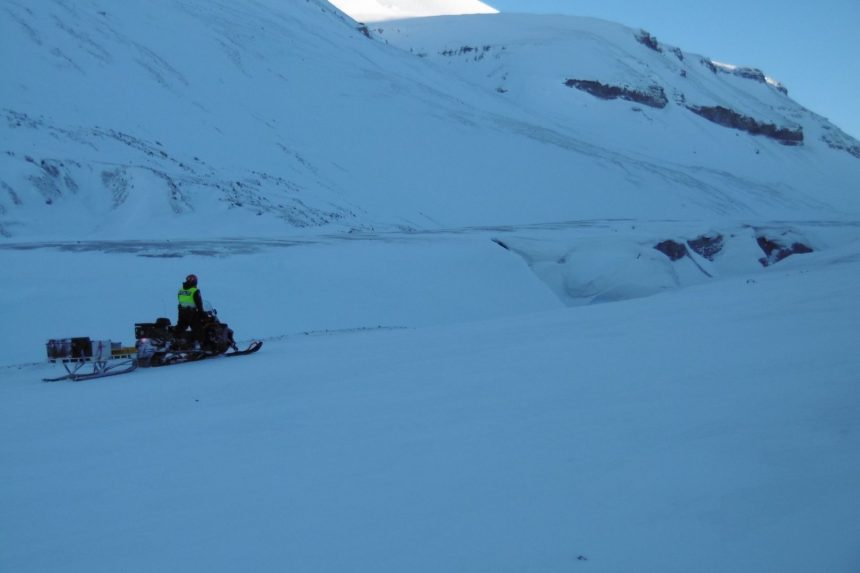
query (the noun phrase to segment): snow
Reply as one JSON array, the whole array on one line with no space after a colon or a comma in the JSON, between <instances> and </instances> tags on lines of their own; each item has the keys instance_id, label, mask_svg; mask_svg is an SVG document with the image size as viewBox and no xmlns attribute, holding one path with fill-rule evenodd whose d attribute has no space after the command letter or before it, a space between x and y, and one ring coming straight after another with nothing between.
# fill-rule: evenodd
<instances>
[{"instance_id":1,"label":"snow","mask_svg":"<svg viewBox=\"0 0 860 573\"><path fill-rule=\"evenodd\" d=\"M0 387L0 572L198 571L468 571L855 572L859 570L860 358L856 345L860 267L860 164L852 151L858 143L766 82L709 69L710 59L662 44L660 53L637 41L638 30L587 18L478 13L398 20L388 18L485 11L481 2L343 1L340 9L374 11L386 19L364 28L324 0L249 2L38 0L5 5L0 20L0 69ZM44 358L48 338L85 336L132 344L135 323L176 316L176 289L191 272L240 342L263 339L262 351L248 357L202 361L85 382L42 383L64 371ZM776 126L803 126L804 145L791 146L706 122L684 105L725 105ZM666 92L666 108L598 98L564 84L569 77ZM762 240L812 249L763 267ZM692 245L699 237L722 238L720 251L697 254ZM654 248L666 240L688 250L675 262Z\"/></svg>"},{"instance_id":2,"label":"snow","mask_svg":"<svg viewBox=\"0 0 860 573\"><path fill-rule=\"evenodd\" d=\"M15 571L290 570L314 571L565 570L589 567L599 571L854 571L859 565L856 484L860 477L856 334L860 306L853 286L860 271L859 243L791 258L757 273L724 278L621 302L564 308L515 253L498 247L483 233L262 246L251 254L192 255L160 259L119 252L2 249L0 261L8 273L0 304L4 320L0 407L2 503L2 569ZM176 366L90 382L45 384L38 381L58 368L34 360L46 335L119 334L128 343L133 323L169 313L172 289L164 280L191 268L201 276L201 287L241 338L264 336L264 349L251 357ZM33 315L36 300L48 305Z\"/></svg>"}]
</instances>

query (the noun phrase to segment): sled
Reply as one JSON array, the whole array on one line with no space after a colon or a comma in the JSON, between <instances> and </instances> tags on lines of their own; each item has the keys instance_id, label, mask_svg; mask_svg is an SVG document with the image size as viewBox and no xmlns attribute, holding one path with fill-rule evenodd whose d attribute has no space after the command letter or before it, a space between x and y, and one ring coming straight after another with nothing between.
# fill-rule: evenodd
<instances>
[{"instance_id":1,"label":"sled","mask_svg":"<svg viewBox=\"0 0 860 573\"><path fill-rule=\"evenodd\" d=\"M108 340L92 340L86 336L75 338L51 339L46 343L47 357L50 362L62 364L66 371L65 375L52 378L43 378L44 382L71 381L82 381L127 373L136 369L138 365L135 347L124 347L119 343Z\"/></svg>"}]
</instances>

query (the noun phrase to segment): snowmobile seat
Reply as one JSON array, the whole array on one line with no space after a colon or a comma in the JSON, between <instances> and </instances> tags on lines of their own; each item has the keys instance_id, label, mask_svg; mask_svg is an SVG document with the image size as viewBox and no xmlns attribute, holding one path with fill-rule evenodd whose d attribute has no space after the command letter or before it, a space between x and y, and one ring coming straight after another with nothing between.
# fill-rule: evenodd
<instances>
[{"instance_id":1,"label":"snowmobile seat","mask_svg":"<svg viewBox=\"0 0 860 573\"><path fill-rule=\"evenodd\" d=\"M152 331L155 326L155 323L135 323L135 339L139 340L142 338L147 338L151 336Z\"/></svg>"}]
</instances>

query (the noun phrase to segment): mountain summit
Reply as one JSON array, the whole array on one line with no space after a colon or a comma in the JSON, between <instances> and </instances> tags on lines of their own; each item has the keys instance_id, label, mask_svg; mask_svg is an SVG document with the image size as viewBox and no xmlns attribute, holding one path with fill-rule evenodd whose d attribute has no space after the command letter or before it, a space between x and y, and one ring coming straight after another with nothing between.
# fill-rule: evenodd
<instances>
[{"instance_id":1,"label":"mountain summit","mask_svg":"<svg viewBox=\"0 0 860 573\"><path fill-rule=\"evenodd\" d=\"M482 14L497 13L497 10L478 0L331 0L332 4L358 21L369 22L398 19L445 15Z\"/></svg>"}]
</instances>

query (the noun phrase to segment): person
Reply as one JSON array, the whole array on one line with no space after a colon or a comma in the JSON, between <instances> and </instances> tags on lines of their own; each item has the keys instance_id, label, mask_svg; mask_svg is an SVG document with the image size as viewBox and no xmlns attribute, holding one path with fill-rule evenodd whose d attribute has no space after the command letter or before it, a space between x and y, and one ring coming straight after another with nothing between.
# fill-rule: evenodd
<instances>
[{"instance_id":1,"label":"person","mask_svg":"<svg viewBox=\"0 0 860 573\"><path fill-rule=\"evenodd\" d=\"M203 307L202 296L197 286L198 282L197 276L189 273L178 292L178 318L174 332L176 335L184 335L188 328L191 328L193 339L195 343L195 347L199 347L201 335L201 324L204 313Z\"/></svg>"}]
</instances>

